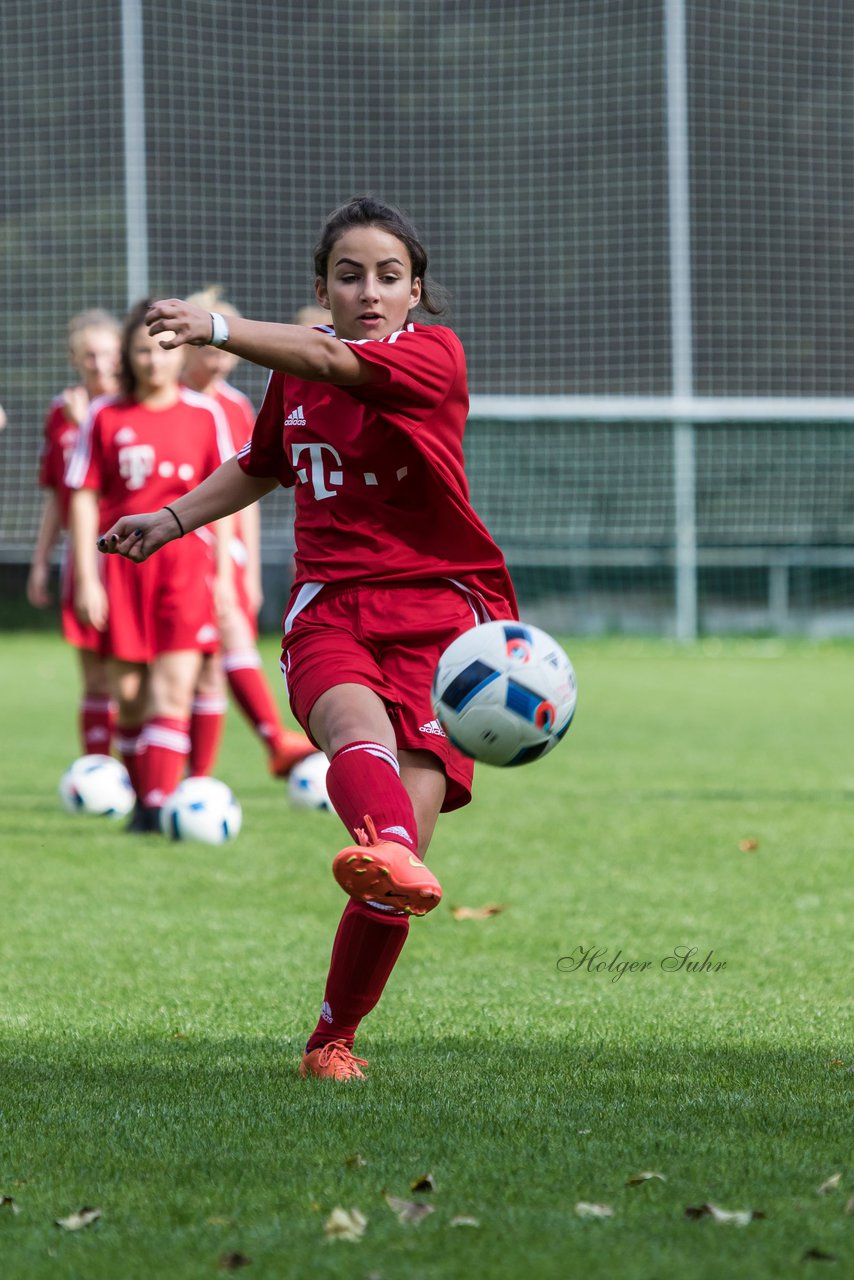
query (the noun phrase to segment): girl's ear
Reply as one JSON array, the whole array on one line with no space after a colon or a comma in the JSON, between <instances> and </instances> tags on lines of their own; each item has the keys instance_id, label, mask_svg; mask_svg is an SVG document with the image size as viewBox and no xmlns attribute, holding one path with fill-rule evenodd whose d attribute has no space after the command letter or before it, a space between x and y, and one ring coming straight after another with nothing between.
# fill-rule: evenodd
<instances>
[{"instance_id":1,"label":"girl's ear","mask_svg":"<svg viewBox=\"0 0 854 1280\"><path fill-rule=\"evenodd\" d=\"M330 309L329 297L326 282L323 278L318 276L315 280L315 295L319 304L326 309Z\"/></svg>"},{"instance_id":2,"label":"girl's ear","mask_svg":"<svg viewBox=\"0 0 854 1280\"><path fill-rule=\"evenodd\" d=\"M410 298L410 310L414 309L419 304L422 290L422 282L420 277L413 277Z\"/></svg>"}]
</instances>

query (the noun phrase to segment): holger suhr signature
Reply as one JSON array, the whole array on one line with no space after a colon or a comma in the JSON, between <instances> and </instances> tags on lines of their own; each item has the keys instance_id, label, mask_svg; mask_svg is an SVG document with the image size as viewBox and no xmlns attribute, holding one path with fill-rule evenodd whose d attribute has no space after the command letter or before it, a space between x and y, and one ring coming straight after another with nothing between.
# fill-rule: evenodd
<instances>
[{"instance_id":1,"label":"holger suhr signature","mask_svg":"<svg viewBox=\"0 0 854 1280\"><path fill-rule=\"evenodd\" d=\"M609 960L609 947L586 947L580 944L569 955L558 958L557 967L560 972L583 972L611 975L611 981L616 982L626 974L633 974L646 972L656 967L667 973L719 973L727 967L727 961L716 959L714 949L709 949L701 959L699 947L686 945L675 945L667 954L659 959L643 959L633 960L623 959L622 948L618 949Z\"/></svg>"}]
</instances>

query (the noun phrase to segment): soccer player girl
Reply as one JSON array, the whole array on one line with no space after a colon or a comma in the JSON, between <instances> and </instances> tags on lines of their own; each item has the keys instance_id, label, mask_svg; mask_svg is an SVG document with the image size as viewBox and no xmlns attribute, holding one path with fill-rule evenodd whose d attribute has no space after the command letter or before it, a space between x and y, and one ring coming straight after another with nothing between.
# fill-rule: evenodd
<instances>
[{"instance_id":1,"label":"soccer player girl","mask_svg":"<svg viewBox=\"0 0 854 1280\"><path fill-rule=\"evenodd\" d=\"M95 629L118 708L117 744L139 800L130 830L157 832L161 804L182 778L188 758L191 705L204 653L213 652L219 643L214 594L226 599L233 590L228 544L230 520L210 530L204 522L141 571L119 559L103 560L97 554L96 539L130 503L139 501L160 507L179 533L180 515L169 513L172 505L234 454L226 421L217 403L180 385L183 352L166 349L148 334L144 319L149 303L137 303L123 323L120 352L120 393L93 401L66 469L66 482L72 491L70 511L75 560L75 608L80 622Z\"/></svg>"},{"instance_id":2,"label":"soccer player girl","mask_svg":"<svg viewBox=\"0 0 854 1280\"><path fill-rule=\"evenodd\" d=\"M39 483L45 495L27 583L27 599L36 608L47 608L52 602L49 583L51 553L68 525L70 493L65 483L65 469L92 399L117 392L121 322L103 309L90 309L71 317L67 327L69 360L81 381L65 388L52 402L46 418L39 470ZM73 548L67 538L63 556L60 591L61 622L64 638L78 651L82 686L78 723L83 754L109 753L115 713L105 663L100 653L99 636L94 627L80 622L74 612Z\"/></svg>"},{"instance_id":3,"label":"soccer player girl","mask_svg":"<svg viewBox=\"0 0 854 1280\"><path fill-rule=\"evenodd\" d=\"M258 616L262 601L260 543L260 511L255 503L235 517L230 548L235 588L229 607L218 617L221 651L205 656L194 700L191 727L190 774L205 775L211 772L220 740L226 706L226 679L234 698L267 751L270 771L274 777L286 777L296 763L317 750L304 734L286 728L281 719L276 699L266 680L257 646ZM185 346L182 380L189 388L215 399L226 417L235 452L244 446L251 435L255 416L250 400L227 381L239 357L223 349L209 345L203 347ZM219 288L211 287L187 299L192 304L234 319L240 315L234 306L222 299Z\"/></svg>"},{"instance_id":4,"label":"soccer player girl","mask_svg":"<svg viewBox=\"0 0 854 1280\"><path fill-rule=\"evenodd\" d=\"M333 321L325 330L236 319L230 323L179 300L159 301L149 312L150 331L169 347L218 341L235 353L273 370L251 440L238 455L174 506L185 530L245 506L281 485L295 488L295 579L283 626L282 664L295 717L330 761L326 784L334 807L355 840L333 860L333 874L350 897L336 934L320 1017L301 1059L300 1074L345 1080L362 1077L364 1062L352 1053L358 1023L377 1003L406 939L411 917L424 915L441 900L441 885L423 861L440 811L457 809L471 799L472 764L450 744L433 714L429 692L437 659L451 640L484 619L517 617L515 596L501 553L470 505L462 445L468 402L464 348L449 327L412 321L415 308L437 313L424 249L409 219L391 207L364 196L348 202L328 216L315 252L316 296ZM100 549L143 562L180 534L170 511L119 518L100 541Z\"/></svg>"}]
</instances>

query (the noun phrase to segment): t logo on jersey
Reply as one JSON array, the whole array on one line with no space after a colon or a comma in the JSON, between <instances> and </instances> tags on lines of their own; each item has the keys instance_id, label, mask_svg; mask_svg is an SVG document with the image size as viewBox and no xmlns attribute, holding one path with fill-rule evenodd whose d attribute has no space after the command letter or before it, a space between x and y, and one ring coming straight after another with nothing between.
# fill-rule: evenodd
<instances>
[{"instance_id":1,"label":"t logo on jersey","mask_svg":"<svg viewBox=\"0 0 854 1280\"><path fill-rule=\"evenodd\" d=\"M309 470L315 498L319 500L337 495L334 488L327 488L326 481L331 485L341 486L343 482L342 459L334 447L325 443L292 443L291 448L291 460L298 480L304 484L309 483ZM324 469L324 451L328 452L335 465L327 474ZM310 465L309 469L297 465L301 456L305 451L309 454Z\"/></svg>"},{"instance_id":2,"label":"t logo on jersey","mask_svg":"<svg viewBox=\"0 0 854 1280\"><path fill-rule=\"evenodd\" d=\"M153 471L155 462L155 453L153 447L147 444L124 446L118 450L118 459L119 473L126 482L127 490L134 490L141 489Z\"/></svg>"}]
</instances>

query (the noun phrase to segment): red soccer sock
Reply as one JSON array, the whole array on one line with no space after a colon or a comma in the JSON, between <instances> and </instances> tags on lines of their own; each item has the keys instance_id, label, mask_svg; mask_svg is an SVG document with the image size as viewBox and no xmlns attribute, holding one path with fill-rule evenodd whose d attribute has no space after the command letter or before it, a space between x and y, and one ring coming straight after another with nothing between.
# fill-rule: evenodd
<instances>
[{"instance_id":1,"label":"red soccer sock","mask_svg":"<svg viewBox=\"0 0 854 1280\"><path fill-rule=\"evenodd\" d=\"M190 749L189 720L184 718L154 717L146 723L143 732L144 754L138 756L142 803L149 808L160 808L166 798L176 788L182 777Z\"/></svg>"},{"instance_id":2,"label":"red soccer sock","mask_svg":"<svg viewBox=\"0 0 854 1280\"><path fill-rule=\"evenodd\" d=\"M372 817L380 837L408 846L417 853L418 836L412 802L400 779L398 762L393 752L380 744L369 742L353 742L339 749L332 758L326 777L327 790L334 808L355 839L356 828L363 828L366 813Z\"/></svg>"},{"instance_id":3,"label":"red soccer sock","mask_svg":"<svg viewBox=\"0 0 854 1280\"><path fill-rule=\"evenodd\" d=\"M79 712L79 725L83 754L109 754L115 714L115 705L108 697L84 696L81 701Z\"/></svg>"},{"instance_id":4,"label":"red soccer sock","mask_svg":"<svg viewBox=\"0 0 854 1280\"><path fill-rule=\"evenodd\" d=\"M197 694L193 701L190 725L190 741L189 772L191 776L210 776L218 753L223 731L227 702L221 694Z\"/></svg>"},{"instance_id":5,"label":"red soccer sock","mask_svg":"<svg viewBox=\"0 0 854 1280\"><path fill-rule=\"evenodd\" d=\"M144 749L144 744L142 738L143 726L139 724L126 726L118 725L116 729L115 745L120 757L126 768L137 798L141 800L140 756Z\"/></svg>"},{"instance_id":6,"label":"red soccer sock","mask_svg":"<svg viewBox=\"0 0 854 1280\"><path fill-rule=\"evenodd\" d=\"M254 650L234 652L223 655L223 666L233 697L257 734L270 751L284 730L276 701L262 670L260 655Z\"/></svg>"},{"instance_id":7,"label":"red soccer sock","mask_svg":"<svg viewBox=\"0 0 854 1280\"><path fill-rule=\"evenodd\" d=\"M331 1041L340 1039L352 1046L360 1020L376 1006L408 936L409 918L404 915L382 913L364 904L350 900L343 913L335 938L320 1019L308 1042L307 1051L311 1051Z\"/></svg>"}]
</instances>

